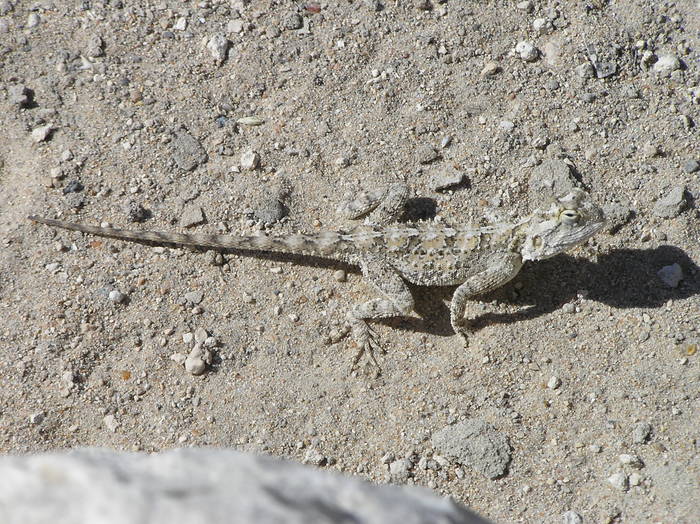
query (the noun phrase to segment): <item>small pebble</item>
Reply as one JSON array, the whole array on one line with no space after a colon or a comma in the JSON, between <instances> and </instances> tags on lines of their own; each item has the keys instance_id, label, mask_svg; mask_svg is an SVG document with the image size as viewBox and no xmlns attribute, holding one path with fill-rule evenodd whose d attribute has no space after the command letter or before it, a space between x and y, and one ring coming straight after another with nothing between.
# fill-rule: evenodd
<instances>
[{"instance_id":1,"label":"small pebble","mask_svg":"<svg viewBox=\"0 0 700 524\"><path fill-rule=\"evenodd\" d=\"M199 327L195 330L194 337L194 338L197 343L204 343L208 337L208 334L206 330L200 327Z\"/></svg>"},{"instance_id":2,"label":"small pebble","mask_svg":"<svg viewBox=\"0 0 700 524\"><path fill-rule=\"evenodd\" d=\"M47 140L55 128L50 124L46 124L46 125L36 128L31 132L32 139L37 143L39 143Z\"/></svg>"},{"instance_id":3,"label":"small pebble","mask_svg":"<svg viewBox=\"0 0 700 524\"><path fill-rule=\"evenodd\" d=\"M693 173L699 170L700 168L700 164L697 160L693 159L689 159L684 163L683 168L684 172L688 173L689 174Z\"/></svg>"},{"instance_id":4,"label":"small pebble","mask_svg":"<svg viewBox=\"0 0 700 524\"><path fill-rule=\"evenodd\" d=\"M113 290L111 291L110 291L108 296L109 300L115 303L123 303L126 299L126 295L117 290Z\"/></svg>"},{"instance_id":5,"label":"small pebble","mask_svg":"<svg viewBox=\"0 0 700 524\"><path fill-rule=\"evenodd\" d=\"M185 16L179 18L173 26L173 29L177 31L182 31L186 30L187 26L187 20Z\"/></svg>"},{"instance_id":6,"label":"small pebble","mask_svg":"<svg viewBox=\"0 0 700 524\"><path fill-rule=\"evenodd\" d=\"M533 2L530 0L525 0L516 4L516 8L527 12L532 12L534 8Z\"/></svg>"},{"instance_id":7,"label":"small pebble","mask_svg":"<svg viewBox=\"0 0 700 524\"><path fill-rule=\"evenodd\" d=\"M583 524L583 519L581 515L574 511L570 510L565 512L562 516L562 524Z\"/></svg>"},{"instance_id":8,"label":"small pebble","mask_svg":"<svg viewBox=\"0 0 700 524\"><path fill-rule=\"evenodd\" d=\"M227 25L227 32L230 34L238 34L243 32L245 26L244 25L243 21L239 20L230 20Z\"/></svg>"},{"instance_id":9,"label":"small pebble","mask_svg":"<svg viewBox=\"0 0 700 524\"><path fill-rule=\"evenodd\" d=\"M202 300L204 295L202 291L193 291L185 293L184 297L186 301L194 305L200 304Z\"/></svg>"},{"instance_id":10,"label":"small pebble","mask_svg":"<svg viewBox=\"0 0 700 524\"><path fill-rule=\"evenodd\" d=\"M428 164L436 160L440 157L439 153L431 146L427 144L421 144L416 150L416 158L420 164Z\"/></svg>"},{"instance_id":11,"label":"small pebble","mask_svg":"<svg viewBox=\"0 0 700 524\"><path fill-rule=\"evenodd\" d=\"M311 464L317 466L322 466L326 461L326 457L315 448L311 446L307 451L304 456L303 463L307 464Z\"/></svg>"},{"instance_id":12,"label":"small pebble","mask_svg":"<svg viewBox=\"0 0 700 524\"><path fill-rule=\"evenodd\" d=\"M30 90L26 86L22 85L14 85L7 88L8 94L8 99L11 104L16 105L21 108L28 106L31 102Z\"/></svg>"},{"instance_id":13,"label":"small pebble","mask_svg":"<svg viewBox=\"0 0 700 524\"><path fill-rule=\"evenodd\" d=\"M565 313L570 314L575 313L576 309L575 305L572 303L567 303L563 305L562 310Z\"/></svg>"},{"instance_id":14,"label":"small pebble","mask_svg":"<svg viewBox=\"0 0 700 524\"><path fill-rule=\"evenodd\" d=\"M577 74L580 78L593 78L595 75L595 71L593 67L589 62L585 62L576 67L575 70Z\"/></svg>"},{"instance_id":15,"label":"small pebble","mask_svg":"<svg viewBox=\"0 0 700 524\"><path fill-rule=\"evenodd\" d=\"M662 267L657 273L658 276L664 284L670 288L676 288L679 284L683 277L683 273L682 269L680 265L676 263Z\"/></svg>"},{"instance_id":16,"label":"small pebble","mask_svg":"<svg viewBox=\"0 0 700 524\"><path fill-rule=\"evenodd\" d=\"M507 132L511 132L515 127L515 124L511 121L506 120L502 120L499 124L499 128Z\"/></svg>"},{"instance_id":17,"label":"small pebble","mask_svg":"<svg viewBox=\"0 0 700 524\"><path fill-rule=\"evenodd\" d=\"M641 422L636 424L632 432L632 439L633 443L638 444L642 444L648 441L652 431L652 427L649 423Z\"/></svg>"},{"instance_id":18,"label":"small pebble","mask_svg":"<svg viewBox=\"0 0 700 524\"><path fill-rule=\"evenodd\" d=\"M34 425L38 425L42 423L45 418L45 413L43 412L38 412L31 415L30 415L29 419L30 423Z\"/></svg>"},{"instance_id":19,"label":"small pebble","mask_svg":"<svg viewBox=\"0 0 700 524\"><path fill-rule=\"evenodd\" d=\"M183 341L186 345L190 345L194 340L194 334L190 332L186 332L188 333L183 333L182 337Z\"/></svg>"},{"instance_id":20,"label":"small pebble","mask_svg":"<svg viewBox=\"0 0 700 524\"><path fill-rule=\"evenodd\" d=\"M206 371L207 367L212 361L212 353L207 349L203 348L201 344L197 343L193 348L187 357L184 364L186 371L195 376L201 375Z\"/></svg>"},{"instance_id":21,"label":"small pebble","mask_svg":"<svg viewBox=\"0 0 700 524\"><path fill-rule=\"evenodd\" d=\"M667 54L659 57L656 63L653 65L652 70L656 73L665 76L669 76L672 72L681 68L681 62L675 55Z\"/></svg>"},{"instance_id":22,"label":"small pebble","mask_svg":"<svg viewBox=\"0 0 700 524\"><path fill-rule=\"evenodd\" d=\"M460 185L465 181L466 177L465 173L457 171L449 171L451 172L437 174L430 179L430 188L435 191L442 191L453 188Z\"/></svg>"},{"instance_id":23,"label":"small pebble","mask_svg":"<svg viewBox=\"0 0 700 524\"><path fill-rule=\"evenodd\" d=\"M187 358L187 356L182 353L178 352L176 352L170 356L170 359L180 365L184 365Z\"/></svg>"},{"instance_id":24,"label":"small pebble","mask_svg":"<svg viewBox=\"0 0 700 524\"><path fill-rule=\"evenodd\" d=\"M37 26L40 22L40 16L36 13L33 12L28 15L27 21L25 27L28 28L32 28Z\"/></svg>"},{"instance_id":25,"label":"small pebble","mask_svg":"<svg viewBox=\"0 0 700 524\"><path fill-rule=\"evenodd\" d=\"M297 30L303 28L303 20L301 16L297 13L293 12L293 13L288 14L284 22L284 27L289 30Z\"/></svg>"},{"instance_id":26,"label":"small pebble","mask_svg":"<svg viewBox=\"0 0 700 524\"><path fill-rule=\"evenodd\" d=\"M411 461L405 458L404 459L400 459L393 462L389 465L389 471L391 478L392 482L401 483L407 481L410 475L410 470L413 465Z\"/></svg>"},{"instance_id":27,"label":"small pebble","mask_svg":"<svg viewBox=\"0 0 700 524\"><path fill-rule=\"evenodd\" d=\"M643 476L636 472L634 472L629 475L629 485L634 487L640 485L643 480Z\"/></svg>"},{"instance_id":28,"label":"small pebble","mask_svg":"<svg viewBox=\"0 0 700 524\"><path fill-rule=\"evenodd\" d=\"M542 18L538 18L533 21L532 26L533 24L533 29L537 34L542 35L546 34L552 26L550 21L546 19Z\"/></svg>"},{"instance_id":29,"label":"small pebble","mask_svg":"<svg viewBox=\"0 0 700 524\"><path fill-rule=\"evenodd\" d=\"M335 280L338 282L346 282L347 280L347 274L345 270L336 270L333 275Z\"/></svg>"},{"instance_id":30,"label":"small pebble","mask_svg":"<svg viewBox=\"0 0 700 524\"><path fill-rule=\"evenodd\" d=\"M242 154L240 161L241 168L245 170L254 170L259 166L260 158L257 152L250 150Z\"/></svg>"},{"instance_id":31,"label":"small pebble","mask_svg":"<svg viewBox=\"0 0 700 524\"><path fill-rule=\"evenodd\" d=\"M111 415L106 415L103 419L104 424L107 429L114 433L119 425L117 421L115 416L110 414Z\"/></svg>"},{"instance_id":32,"label":"small pebble","mask_svg":"<svg viewBox=\"0 0 700 524\"><path fill-rule=\"evenodd\" d=\"M481 71L480 75L484 77L490 77L495 75L500 72L501 69L497 63L492 61L486 63Z\"/></svg>"},{"instance_id":33,"label":"small pebble","mask_svg":"<svg viewBox=\"0 0 700 524\"><path fill-rule=\"evenodd\" d=\"M561 384L561 380L557 377L556 376L552 376L547 383L548 388L553 390L559 388Z\"/></svg>"},{"instance_id":34,"label":"small pebble","mask_svg":"<svg viewBox=\"0 0 700 524\"><path fill-rule=\"evenodd\" d=\"M649 142L643 146L642 151L643 155L648 158L653 158L659 156L661 153L661 151L657 145L653 143Z\"/></svg>"},{"instance_id":35,"label":"small pebble","mask_svg":"<svg viewBox=\"0 0 700 524\"><path fill-rule=\"evenodd\" d=\"M684 211L687 206L687 196L686 188L683 186L677 186L671 190L657 201L653 207L653 211L655 215L661 218L674 218Z\"/></svg>"},{"instance_id":36,"label":"small pebble","mask_svg":"<svg viewBox=\"0 0 700 524\"><path fill-rule=\"evenodd\" d=\"M612 475L607 479L610 485L617 489L622 491L626 491L629 487L629 483L627 475L623 472L619 472Z\"/></svg>"},{"instance_id":37,"label":"small pebble","mask_svg":"<svg viewBox=\"0 0 700 524\"><path fill-rule=\"evenodd\" d=\"M638 456L630 454L620 454L619 459L620 463L636 469L640 469L644 467L642 460Z\"/></svg>"},{"instance_id":38,"label":"small pebble","mask_svg":"<svg viewBox=\"0 0 700 524\"><path fill-rule=\"evenodd\" d=\"M204 223L205 219L203 209L199 206L194 205L186 206L181 215L180 220L180 225L185 228L190 228Z\"/></svg>"},{"instance_id":39,"label":"small pebble","mask_svg":"<svg viewBox=\"0 0 700 524\"><path fill-rule=\"evenodd\" d=\"M221 65L226 59L231 42L221 33L217 33L210 38L206 46L217 65Z\"/></svg>"},{"instance_id":40,"label":"small pebble","mask_svg":"<svg viewBox=\"0 0 700 524\"><path fill-rule=\"evenodd\" d=\"M519 55L521 59L528 62L532 62L536 60L539 56L539 52L537 48L529 42L521 41L515 47L515 52Z\"/></svg>"}]
</instances>

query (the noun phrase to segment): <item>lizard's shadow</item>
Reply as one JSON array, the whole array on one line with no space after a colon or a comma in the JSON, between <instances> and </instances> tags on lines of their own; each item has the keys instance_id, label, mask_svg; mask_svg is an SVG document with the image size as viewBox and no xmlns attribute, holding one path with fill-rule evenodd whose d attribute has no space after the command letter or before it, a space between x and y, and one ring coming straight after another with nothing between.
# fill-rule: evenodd
<instances>
[{"instance_id":1,"label":"lizard's shadow","mask_svg":"<svg viewBox=\"0 0 700 524\"><path fill-rule=\"evenodd\" d=\"M527 264L513 281L489 294L475 297L475 301L494 300L523 307L521 311L514 313L487 313L471 317L469 311L479 306L467 306L467 318L471 318L470 326L474 332L489 325L508 323L534 318L551 313L577 298L579 292L588 299L600 302L614 308L659 308L670 300L684 299L700 293L700 269L682 249L667 244L651 249L619 249L600 256L596 262L563 254L550 259ZM447 303L457 287L429 288L412 286L416 303L416 311L421 318L402 319L398 325L410 329L443 336L452 336L453 332L449 322L449 309ZM684 278L676 288L669 288L660 279L657 273L661 268L675 263L680 264ZM516 290L516 283L520 283L521 288Z\"/></svg>"}]
</instances>

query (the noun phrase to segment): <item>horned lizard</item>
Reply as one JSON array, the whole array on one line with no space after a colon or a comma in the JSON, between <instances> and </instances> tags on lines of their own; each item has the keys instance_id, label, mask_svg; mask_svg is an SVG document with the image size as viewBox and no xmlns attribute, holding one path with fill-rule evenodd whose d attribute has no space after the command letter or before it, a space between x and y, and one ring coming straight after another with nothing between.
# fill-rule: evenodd
<instances>
[{"instance_id":1,"label":"horned lizard","mask_svg":"<svg viewBox=\"0 0 700 524\"><path fill-rule=\"evenodd\" d=\"M414 300L406 283L429 286L459 285L453 295L450 308L450 318L453 329L468 343L469 329L465 316L465 310L469 299L500 287L515 277L525 262L549 258L584 242L604 226L606 220L601 210L584 191L577 189L558 199L553 199L549 208L534 211L526 217L511 223L496 223L483 227L464 225L451 226L427 222L405 223L397 222L408 196L408 188L402 184L395 184L382 191L361 193L356 199L339 207L339 212L352 220L367 217L363 223L347 230L328 231L312 234L242 236L191 234L145 231L134 231L80 224L34 216L28 218L33 221L61 228L117 239L223 250L262 251L318 256L359 266L365 279L379 291L379 297L356 304L347 314L349 329L359 348L353 367L365 353L378 366L374 354L378 346L368 321L384 318L410 315L414 307Z\"/></svg>"}]
</instances>

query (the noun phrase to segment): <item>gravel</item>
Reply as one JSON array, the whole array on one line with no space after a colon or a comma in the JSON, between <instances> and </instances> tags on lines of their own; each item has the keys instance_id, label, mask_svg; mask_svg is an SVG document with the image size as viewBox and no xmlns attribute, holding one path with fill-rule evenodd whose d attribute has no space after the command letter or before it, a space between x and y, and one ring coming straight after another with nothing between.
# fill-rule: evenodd
<instances>
[{"instance_id":1,"label":"gravel","mask_svg":"<svg viewBox=\"0 0 700 524\"><path fill-rule=\"evenodd\" d=\"M693 417L698 333L699 187L696 146L700 104L697 10L692 2L519 2L427 2L423 11L413 2L250 2L10 2L0 0L0 103L4 103L0 161L2 193L8 196L2 251L3 319L0 336L11 350L0 365L4 385L0 447L15 455L82 445L153 450L183 446L231 446L302 460L308 447L342 455L335 469L383 483L391 478L379 458L389 450L416 463L407 481L474 505L495 522L557 522L568 508L581 513L587 522L692 521L697 509L690 491L697 422ZM343 219L334 212L344 195L379 190L397 181L411 188L406 217L454 225L481 222L485 214L520 219L535 205L574 186L585 188L612 218L610 228L568 254L528 264L514 281L468 304L466 317L474 329L467 352L451 332L447 304L455 288L415 289L416 315L372 324L382 375L374 377L364 358L349 372L355 351L344 315L357 304L379 295L355 270L343 284L333 274L345 265L290 262L196 250L146 247L32 224L22 218L35 214L83 223L129 222L129 200L154 214L135 229L248 235L281 234L351 228L363 220ZM434 466L430 434L466 418L483 420L507 434L514 447L508 477L492 482L469 466ZM212 371L195 378L184 368L198 325L216 333ZM676 262L684 277L671 289L656 274ZM620 469L629 476L630 493L614 489L604 480ZM658 217L653 208L676 187L687 189L682 201L675 199ZM468 174L468 182L434 191L440 175ZM534 62L525 62L513 48L522 40L541 51ZM206 46L214 34L224 34L230 48L214 57ZM254 171L241 170L240 157L246 151L258 152L262 161ZM619 463L619 454L638 455L646 465L641 471ZM31 131L49 124L58 129L43 142L34 142ZM667 54L681 67L660 74L653 66ZM655 429L636 444L632 433L641 420ZM202 209L185 230L180 221L188 205ZM128 308L106 298L113 288L129 295ZM285 173L291 193L280 200L274 188ZM123 425L113 434L101 422L110 413ZM39 427L27 421L38 410L49 414ZM193 305L183 295L200 290L206 300ZM545 387L552 374L564 381L556 391ZM23 86L34 93L28 103L12 86ZM294 31L284 27L289 14L298 15ZM40 16L38 26L24 27L30 13ZM69 390L63 376L70 369L76 378ZM423 147L430 161L422 165L416 151ZM95 35L104 45L89 50Z\"/></svg>"}]
</instances>

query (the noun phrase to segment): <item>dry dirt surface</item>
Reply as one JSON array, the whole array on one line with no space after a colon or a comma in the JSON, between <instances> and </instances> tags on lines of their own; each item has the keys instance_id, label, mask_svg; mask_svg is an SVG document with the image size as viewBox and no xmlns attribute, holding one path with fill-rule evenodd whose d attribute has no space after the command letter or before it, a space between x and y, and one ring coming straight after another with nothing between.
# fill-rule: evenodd
<instances>
[{"instance_id":1,"label":"dry dirt surface","mask_svg":"<svg viewBox=\"0 0 700 524\"><path fill-rule=\"evenodd\" d=\"M322 2L260 1L0 0L0 452L23 453L87 446L154 451L183 446L217 446L284 456L376 481L420 484L457 500L496 522L698 522L700 339L700 169L700 7L696 1L354 1ZM347 310L373 292L354 269L270 256L255 258L100 239L31 223L28 214L148 230L239 233L315 231L343 227L334 210L349 194L404 180L415 194L409 213L413 219L476 222L483 216L520 217L549 193L580 184L605 208L611 224L574 252L528 265L515 280L467 308L475 330L468 348L450 330L448 304L453 289L415 288L417 315L377 324L382 375L364 366L352 373L353 344L339 338Z\"/></svg>"}]
</instances>

